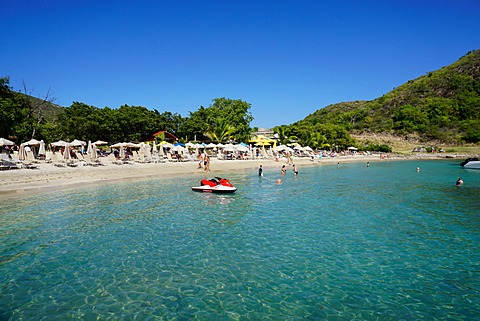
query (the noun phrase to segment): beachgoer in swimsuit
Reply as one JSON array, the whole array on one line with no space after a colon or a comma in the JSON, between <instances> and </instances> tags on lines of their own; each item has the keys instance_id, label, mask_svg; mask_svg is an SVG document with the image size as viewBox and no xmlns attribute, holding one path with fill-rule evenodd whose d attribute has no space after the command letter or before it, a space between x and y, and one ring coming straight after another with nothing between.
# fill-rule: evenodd
<instances>
[{"instance_id":1,"label":"beachgoer in swimsuit","mask_svg":"<svg viewBox=\"0 0 480 321\"><path fill-rule=\"evenodd\" d=\"M209 172L210 170L210 158L209 156L205 154L204 163L205 169L203 170Z\"/></svg>"},{"instance_id":2,"label":"beachgoer in swimsuit","mask_svg":"<svg viewBox=\"0 0 480 321\"><path fill-rule=\"evenodd\" d=\"M202 163L203 159L202 154L199 154L197 158L198 163L198 167L196 168L200 168L198 169L202 168Z\"/></svg>"}]
</instances>

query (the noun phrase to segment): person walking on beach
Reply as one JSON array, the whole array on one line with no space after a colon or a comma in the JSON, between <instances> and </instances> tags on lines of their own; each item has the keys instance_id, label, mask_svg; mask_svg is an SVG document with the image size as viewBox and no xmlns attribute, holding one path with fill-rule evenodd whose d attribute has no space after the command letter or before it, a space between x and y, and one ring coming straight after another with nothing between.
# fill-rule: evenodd
<instances>
[{"instance_id":1,"label":"person walking on beach","mask_svg":"<svg viewBox=\"0 0 480 321\"><path fill-rule=\"evenodd\" d=\"M202 164L203 160L202 154L200 154L197 156L198 166L197 168L200 169L202 168Z\"/></svg>"},{"instance_id":2,"label":"person walking on beach","mask_svg":"<svg viewBox=\"0 0 480 321\"><path fill-rule=\"evenodd\" d=\"M209 172L210 172L210 157L206 154L205 153L204 164L205 168L204 171Z\"/></svg>"},{"instance_id":3,"label":"person walking on beach","mask_svg":"<svg viewBox=\"0 0 480 321\"><path fill-rule=\"evenodd\" d=\"M263 176L263 170L262 165L260 165L258 170L258 174L259 176Z\"/></svg>"}]
</instances>

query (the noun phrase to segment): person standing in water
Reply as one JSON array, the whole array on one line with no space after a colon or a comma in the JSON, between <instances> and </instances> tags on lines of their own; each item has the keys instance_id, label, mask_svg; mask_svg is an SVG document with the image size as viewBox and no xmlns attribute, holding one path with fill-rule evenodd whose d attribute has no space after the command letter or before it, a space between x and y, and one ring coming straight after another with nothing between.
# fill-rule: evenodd
<instances>
[{"instance_id":1,"label":"person standing in water","mask_svg":"<svg viewBox=\"0 0 480 321\"><path fill-rule=\"evenodd\" d=\"M460 176L456 182L456 186L459 186L463 184L464 183L462 179L461 178Z\"/></svg>"},{"instance_id":2,"label":"person standing in water","mask_svg":"<svg viewBox=\"0 0 480 321\"><path fill-rule=\"evenodd\" d=\"M258 174L259 176L263 176L263 169L261 164L258 170Z\"/></svg>"},{"instance_id":3,"label":"person standing in water","mask_svg":"<svg viewBox=\"0 0 480 321\"><path fill-rule=\"evenodd\" d=\"M282 175L285 175L286 173L286 166L284 165L282 165L281 172Z\"/></svg>"},{"instance_id":4,"label":"person standing in water","mask_svg":"<svg viewBox=\"0 0 480 321\"><path fill-rule=\"evenodd\" d=\"M293 167L293 171L295 176L298 175L298 168L294 163Z\"/></svg>"}]
</instances>

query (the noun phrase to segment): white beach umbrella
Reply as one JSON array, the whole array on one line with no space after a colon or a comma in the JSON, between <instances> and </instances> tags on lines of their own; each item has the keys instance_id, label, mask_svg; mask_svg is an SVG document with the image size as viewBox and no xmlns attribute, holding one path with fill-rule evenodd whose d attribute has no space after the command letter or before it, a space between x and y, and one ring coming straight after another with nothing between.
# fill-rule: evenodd
<instances>
[{"instance_id":1,"label":"white beach umbrella","mask_svg":"<svg viewBox=\"0 0 480 321\"><path fill-rule=\"evenodd\" d=\"M88 142L87 149L86 153L89 155L93 154L92 153L92 144L90 140Z\"/></svg>"},{"instance_id":2,"label":"white beach umbrella","mask_svg":"<svg viewBox=\"0 0 480 321\"><path fill-rule=\"evenodd\" d=\"M26 150L25 149L25 145L23 144L21 144L19 149L19 153L18 156L19 160L23 161L24 160L27 158Z\"/></svg>"},{"instance_id":3,"label":"white beach umbrella","mask_svg":"<svg viewBox=\"0 0 480 321\"><path fill-rule=\"evenodd\" d=\"M14 142L4 138L0 138L0 146L10 145L14 145Z\"/></svg>"},{"instance_id":4,"label":"white beach umbrella","mask_svg":"<svg viewBox=\"0 0 480 321\"><path fill-rule=\"evenodd\" d=\"M159 156L163 156L161 157L165 156L165 153L163 148L161 144L158 150Z\"/></svg>"},{"instance_id":5,"label":"white beach umbrella","mask_svg":"<svg viewBox=\"0 0 480 321\"><path fill-rule=\"evenodd\" d=\"M162 146L160 147L165 148L170 148L174 147L174 145L170 143L165 143L160 145Z\"/></svg>"},{"instance_id":6,"label":"white beach umbrella","mask_svg":"<svg viewBox=\"0 0 480 321\"><path fill-rule=\"evenodd\" d=\"M240 144L236 144L238 145L234 145L235 149L241 152L246 152L248 151L248 147L245 146Z\"/></svg>"},{"instance_id":7,"label":"white beach umbrella","mask_svg":"<svg viewBox=\"0 0 480 321\"><path fill-rule=\"evenodd\" d=\"M119 155L120 159L124 159L126 155L125 154L125 147L121 146L123 147L120 147L120 151Z\"/></svg>"},{"instance_id":8,"label":"white beach umbrella","mask_svg":"<svg viewBox=\"0 0 480 321\"><path fill-rule=\"evenodd\" d=\"M288 147L284 145L280 145L274 148L275 151L283 151L287 149L288 149Z\"/></svg>"},{"instance_id":9,"label":"white beach umbrella","mask_svg":"<svg viewBox=\"0 0 480 321\"><path fill-rule=\"evenodd\" d=\"M186 149L185 147L178 145L177 146L173 146L171 149L171 151L175 151L181 153L185 153Z\"/></svg>"},{"instance_id":10,"label":"white beach umbrella","mask_svg":"<svg viewBox=\"0 0 480 321\"><path fill-rule=\"evenodd\" d=\"M143 143L141 145L140 143L138 144L133 143L129 142L130 143L126 143L126 147L135 148L141 148Z\"/></svg>"},{"instance_id":11,"label":"white beach umbrella","mask_svg":"<svg viewBox=\"0 0 480 321\"><path fill-rule=\"evenodd\" d=\"M67 160L71 159L70 150L70 145L68 142L64 147L64 149L63 156L65 160Z\"/></svg>"},{"instance_id":12,"label":"white beach umbrella","mask_svg":"<svg viewBox=\"0 0 480 321\"><path fill-rule=\"evenodd\" d=\"M112 148L119 148L124 147L126 143L117 143L110 146Z\"/></svg>"},{"instance_id":13,"label":"white beach umbrella","mask_svg":"<svg viewBox=\"0 0 480 321\"><path fill-rule=\"evenodd\" d=\"M217 145L213 143L210 143L205 146L207 148L216 148L217 146Z\"/></svg>"},{"instance_id":14,"label":"white beach umbrella","mask_svg":"<svg viewBox=\"0 0 480 321\"><path fill-rule=\"evenodd\" d=\"M147 145L146 143L144 147L145 153L145 157L149 160L151 160L152 156L151 150L151 146L147 143Z\"/></svg>"},{"instance_id":15,"label":"white beach umbrella","mask_svg":"<svg viewBox=\"0 0 480 321\"><path fill-rule=\"evenodd\" d=\"M27 145L30 146L35 146L40 145L40 141L39 141L35 139L32 139L28 141L23 143L26 147Z\"/></svg>"},{"instance_id":16,"label":"white beach umbrella","mask_svg":"<svg viewBox=\"0 0 480 321\"><path fill-rule=\"evenodd\" d=\"M156 145L156 141L153 141L153 144L152 151L154 155L158 154L158 150Z\"/></svg>"},{"instance_id":17,"label":"white beach umbrella","mask_svg":"<svg viewBox=\"0 0 480 321\"><path fill-rule=\"evenodd\" d=\"M98 157L97 152L97 148L95 143L93 143L92 146L92 150L90 155L92 159L97 159Z\"/></svg>"},{"instance_id":18,"label":"white beach umbrella","mask_svg":"<svg viewBox=\"0 0 480 321\"><path fill-rule=\"evenodd\" d=\"M80 140L74 139L71 143L70 141L70 146L81 146L86 145L86 142Z\"/></svg>"},{"instance_id":19,"label":"white beach umbrella","mask_svg":"<svg viewBox=\"0 0 480 321\"><path fill-rule=\"evenodd\" d=\"M108 143L109 142L98 140L94 142L91 144L95 144L97 146L107 145Z\"/></svg>"},{"instance_id":20,"label":"white beach umbrella","mask_svg":"<svg viewBox=\"0 0 480 321\"><path fill-rule=\"evenodd\" d=\"M66 146L68 143L62 140L59 140L59 141L51 143L51 145L57 147Z\"/></svg>"},{"instance_id":21,"label":"white beach umbrella","mask_svg":"<svg viewBox=\"0 0 480 321\"><path fill-rule=\"evenodd\" d=\"M226 144L224 148L223 147L223 151L229 152L233 152L237 150L236 149L234 145L232 144Z\"/></svg>"},{"instance_id":22,"label":"white beach umbrella","mask_svg":"<svg viewBox=\"0 0 480 321\"><path fill-rule=\"evenodd\" d=\"M39 155L44 155L46 154L45 145L44 141L42 140L41 139L40 144L38 152Z\"/></svg>"}]
</instances>

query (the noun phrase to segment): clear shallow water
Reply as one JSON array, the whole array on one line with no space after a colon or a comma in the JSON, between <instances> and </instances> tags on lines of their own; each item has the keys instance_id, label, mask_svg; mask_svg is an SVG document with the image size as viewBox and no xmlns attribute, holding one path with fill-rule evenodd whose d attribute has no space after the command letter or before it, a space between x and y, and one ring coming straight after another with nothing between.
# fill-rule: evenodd
<instances>
[{"instance_id":1,"label":"clear shallow water","mask_svg":"<svg viewBox=\"0 0 480 321\"><path fill-rule=\"evenodd\" d=\"M255 170L228 175L239 190L233 195L213 195L192 192L189 187L198 184L198 177L116 184L51 193L3 202L0 207L0 320L134 320L212 320L261 320L339 319L384 320L441 319L464 320L477 318L480 313L480 172L461 169L456 161L373 162L368 169L363 163L301 168L298 178L290 171L282 178L279 170L265 167L265 178L258 178ZM460 188L453 185L459 175L466 181ZM278 177L283 179L281 186L274 183Z\"/></svg>"}]
</instances>

